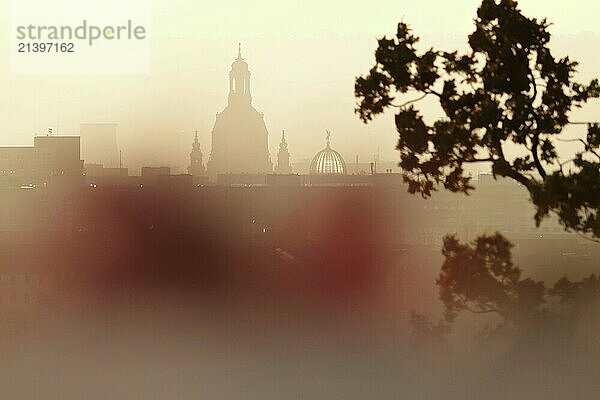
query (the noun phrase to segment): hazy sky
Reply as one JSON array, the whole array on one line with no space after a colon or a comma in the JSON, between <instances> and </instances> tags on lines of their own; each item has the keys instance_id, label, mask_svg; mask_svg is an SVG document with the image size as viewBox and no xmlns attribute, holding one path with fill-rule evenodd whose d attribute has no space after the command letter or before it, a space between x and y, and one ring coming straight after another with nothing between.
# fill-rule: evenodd
<instances>
[{"instance_id":1,"label":"hazy sky","mask_svg":"<svg viewBox=\"0 0 600 400\"><path fill-rule=\"evenodd\" d=\"M10 73L8 35L0 35L0 113L1 121L0 144L30 144L32 135L51 126L61 134L77 134L80 122L119 122L119 139L126 163L135 168L143 164L170 164L185 168L194 130L198 128L205 158L210 150L210 134L215 116L226 104L229 67L236 54L238 41L243 43L243 54L251 69L253 104L264 116L270 133L270 149L273 160L282 128L286 130L293 161L309 158L324 145L324 129L332 129L332 145L350 160L357 154L366 162L379 150L382 159L395 159L395 134L392 114L385 115L369 126L363 125L354 114L353 81L356 76L367 72L371 65L377 37L393 33L399 19L408 22L423 39L423 48L430 45L450 49L464 47L465 35L471 31L478 0L362 1L280 1L268 0L242 1L153 0L151 4L152 22L148 30L152 48L152 73L145 75L20 75ZM600 42L597 21L600 3L589 0L572 0L567 3L544 0L522 0L519 5L528 15L546 17L553 23L551 30L555 34L554 49L557 54L568 53L580 62L581 79L588 79L600 72L600 60L596 53ZM9 0L0 0L0 27L7 33L10 27ZM594 118L598 107L594 105L580 113L580 118Z\"/></svg>"}]
</instances>

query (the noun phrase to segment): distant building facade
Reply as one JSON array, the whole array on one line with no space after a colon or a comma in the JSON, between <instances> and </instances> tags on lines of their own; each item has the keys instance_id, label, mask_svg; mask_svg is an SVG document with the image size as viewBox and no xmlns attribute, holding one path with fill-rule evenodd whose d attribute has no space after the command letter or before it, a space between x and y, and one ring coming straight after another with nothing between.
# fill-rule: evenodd
<instances>
[{"instance_id":1,"label":"distant building facade","mask_svg":"<svg viewBox=\"0 0 600 400\"><path fill-rule=\"evenodd\" d=\"M144 177L154 177L167 175L171 175L171 168L166 166L156 167L147 166L141 168L141 176Z\"/></svg>"},{"instance_id":2,"label":"distant building facade","mask_svg":"<svg viewBox=\"0 0 600 400\"><path fill-rule=\"evenodd\" d=\"M71 177L79 178L83 176L83 163L80 152L80 138L76 136L35 136L33 146L5 147L0 147L0 187L15 187L27 185L44 185L56 180Z\"/></svg>"},{"instance_id":3,"label":"distant building facade","mask_svg":"<svg viewBox=\"0 0 600 400\"><path fill-rule=\"evenodd\" d=\"M35 169L34 148L29 146L0 147L0 187L17 187L26 184L30 184L34 182Z\"/></svg>"},{"instance_id":4,"label":"distant building facade","mask_svg":"<svg viewBox=\"0 0 600 400\"><path fill-rule=\"evenodd\" d=\"M107 176L112 177L129 176L128 168L105 168L102 164L84 163L84 172L87 177L103 177Z\"/></svg>"},{"instance_id":5,"label":"distant building facade","mask_svg":"<svg viewBox=\"0 0 600 400\"><path fill-rule=\"evenodd\" d=\"M242 58L240 49L237 59L233 62L229 75L230 87L227 107L222 112L217 114L215 123L212 133L212 140L211 151L207 167L208 175L214 179L218 174L235 173L271 173L273 169L268 149L268 132L264 121L263 114L258 112L252 105L250 87L250 73L246 61Z\"/></svg>"},{"instance_id":6,"label":"distant building facade","mask_svg":"<svg viewBox=\"0 0 600 400\"><path fill-rule=\"evenodd\" d=\"M76 136L38 136L34 138L35 167L39 178L47 176L82 176L83 172L83 162L80 151L80 137Z\"/></svg>"}]
</instances>

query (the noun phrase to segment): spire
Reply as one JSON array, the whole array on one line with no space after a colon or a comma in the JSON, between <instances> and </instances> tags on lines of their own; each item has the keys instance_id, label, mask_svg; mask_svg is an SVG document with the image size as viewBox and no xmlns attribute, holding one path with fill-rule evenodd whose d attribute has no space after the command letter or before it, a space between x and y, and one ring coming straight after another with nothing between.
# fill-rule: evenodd
<instances>
[{"instance_id":1,"label":"spire","mask_svg":"<svg viewBox=\"0 0 600 400\"><path fill-rule=\"evenodd\" d=\"M238 58L232 63L229 75L230 83L229 103L246 104L251 103L250 86L250 73L248 69L248 65L242 57L241 50L241 43L238 43Z\"/></svg>"},{"instance_id":2,"label":"spire","mask_svg":"<svg viewBox=\"0 0 600 400\"><path fill-rule=\"evenodd\" d=\"M196 129L195 132L194 141L192 145L193 150L200 151L200 145L198 137L198 132Z\"/></svg>"},{"instance_id":3,"label":"spire","mask_svg":"<svg viewBox=\"0 0 600 400\"><path fill-rule=\"evenodd\" d=\"M192 145L192 150L190 154L190 164L188 168L188 172L192 175L197 176L204 175L205 171L204 167L202 163L202 159L203 155L200 148L200 144L198 138L198 130L195 131L194 141Z\"/></svg>"},{"instance_id":4,"label":"spire","mask_svg":"<svg viewBox=\"0 0 600 400\"><path fill-rule=\"evenodd\" d=\"M292 171L290 164L290 155L288 149L288 145L286 141L285 132L286 131L282 130L282 135L278 153L277 158L278 159L276 169L275 167L275 172L279 174L290 174Z\"/></svg>"},{"instance_id":5,"label":"spire","mask_svg":"<svg viewBox=\"0 0 600 400\"><path fill-rule=\"evenodd\" d=\"M330 140L331 132L328 130L326 130L326 147L329 148L330 146Z\"/></svg>"},{"instance_id":6,"label":"spire","mask_svg":"<svg viewBox=\"0 0 600 400\"><path fill-rule=\"evenodd\" d=\"M282 134L281 141L279 145L279 151L282 152L287 152L288 145L286 139L285 134L285 130L282 130Z\"/></svg>"}]
</instances>

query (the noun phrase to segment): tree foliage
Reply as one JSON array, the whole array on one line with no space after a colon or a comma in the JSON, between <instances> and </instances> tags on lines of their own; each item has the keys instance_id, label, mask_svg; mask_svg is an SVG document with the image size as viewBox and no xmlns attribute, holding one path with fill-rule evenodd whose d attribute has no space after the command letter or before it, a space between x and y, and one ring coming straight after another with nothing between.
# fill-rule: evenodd
<instances>
[{"instance_id":1,"label":"tree foliage","mask_svg":"<svg viewBox=\"0 0 600 400\"><path fill-rule=\"evenodd\" d=\"M549 23L544 19L526 18L513 0L483 0L477 12L474 31L468 38L469 51L463 54L432 49L420 53L416 46L419 40L405 23L398 23L396 37L379 39L375 55L375 64L367 75L356 79L355 92L358 102L356 111L365 123L391 107L397 108L395 122L399 137L400 164L410 192L427 197L440 186L451 191L468 193L473 187L465 166L472 163L490 163L494 176L511 178L526 187L536 208L535 219L537 223L550 213L556 213L565 228L600 238L600 124L589 124L586 138L576 139L580 147L573 159L561 159L557 146L572 111L600 95L600 86L597 79L585 85L574 80L577 64L568 57L556 58L550 49ZM426 97L434 97L443 112L443 117L431 122L426 121L415 104ZM507 146L520 149L512 156L508 155ZM400 104L397 99L411 95L413 99Z\"/></svg>"},{"instance_id":2,"label":"tree foliage","mask_svg":"<svg viewBox=\"0 0 600 400\"><path fill-rule=\"evenodd\" d=\"M543 282L523 277L521 269L512 262L511 243L499 233L494 235L477 237L472 243L462 243L453 236L445 236L442 251L445 259L437 282L440 298L444 305L446 321L450 323L454 321L458 313L465 311L477 314L493 313L501 318L502 323L515 327L527 326L530 322L558 314L559 310L549 307L552 298L575 313L600 303L600 278L593 274L579 282L573 282L563 276L553 287L547 288Z\"/></svg>"},{"instance_id":3,"label":"tree foliage","mask_svg":"<svg viewBox=\"0 0 600 400\"><path fill-rule=\"evenodd\" d=\"M439 288L440 297L446 308L446 318L452 320L458 312L465 310L475 313L496 313L506 320L517 321L529 318L534 313L538 311L543 302L544 292L544 284L528 278L522 278L520 269L513 264L511 253L512 246L500 233L492 236L482 236L477 238L472 245L462 244L452 235L445 238L442 252L445 258L437 283Z\"/></svg>"}]
</instances>

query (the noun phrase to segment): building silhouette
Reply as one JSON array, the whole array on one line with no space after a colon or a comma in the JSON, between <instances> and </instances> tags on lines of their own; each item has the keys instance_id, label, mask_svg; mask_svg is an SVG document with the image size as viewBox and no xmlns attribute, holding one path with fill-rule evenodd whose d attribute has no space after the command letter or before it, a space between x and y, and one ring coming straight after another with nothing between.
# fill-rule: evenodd
<instances>
[{"instance_id":1,"label":"building silhouette","mask_svg":"<svg viewBox=\"0 0 600 400\"><path fill-rule=\"evenodd\" d=\"M285 136L285 131L283 131L278 153L277 156L277 165L274 171L279 174L289 174L293 172L290 165L290 154L288 150L288 145Z\"/></svg>"},{"instance_id":2,"label":"building silhouette","mask_svg":"<svg viewBox=\"0 0 600 400\"><path fill-rule=\"evenodd\" d=\"M326 143L326 147L317 153L311 161L309 172L312 175L346 175L347 171L345 162L342 156L330 146L330 138L331 134L327 130Z\"/></svg>"},{"instance_id":3,"label":"building silhouette","mask_svg":"<svg viewBox=\"0 0 600 400\"><path fill-rule=\"evenodd\" d=\"M88 163L84 163L84 173L87 178L106 177L125 177L129 176L129 169L125 167L105 167L101 164Z\"/></svg>"},{"instance_id":4,"label":"building silhouette","mask_svg":"<svg viewBox=\"0 0 600 400\"><path fill-rule=\"evenodd\" d=\"M155 177L165 175L170 175L171 173L171 168L166 166L154 167L150 166L146 166L141 168L141 176L144 177L148 177L150 176Z\"/></svg>"},{"instance_id":5,"label":"building silhouette","mask_svg":"<svg viewBox=\"0 0 600 400\"><path fill-rule=\"evenodd\" d=\"M0 187L16 187L34 182L35 168L34 149L30 146L13 146L9 147L0 147Z\"/></svg>"},{"instance_id":6,"label":"building silhouette","mask_svg":"<svg viewBox=\"0 0 600 400\"><path fill-rule=\"evenodd\" d=\"M190 154L190 164L188 167L188 174L195 176L204 176L206 172L205 168L202 162L203 155L200 148L200 144L198 140L198 134L196 130L194 141L192 145L192 150Z\"/></svg>"},{"instance_id":7,"label":"building silhouette","mask_svg":"<svg viewBox=\"0 0 600 400\"><path fill-rule=\"evenodd\" d=\"M80 138L76 136L35 136L33 146L0 147L0 187L42 186L59 181L65 181L72 177L79 181L83 176L83 162L80 155Z\"/></svg>"},{"instance_id":8,"label":"building silhouette","mask_svg":"<svg viewBox=\"0 0 600 400\"><path fill-rule=\"evenodd\" d=\"M263 114L258 112L252 105L252 101L250 89L250 75L247 62L242 58L240 46L237 59L233 62L229 76L230 87L227 106L222 112L217 114L212 134L212 146L207 168L209 176L214 179L218 174L231 173L271 173L273 169L268 150L268 132L264 121Z\"/></svg>"}]
</instances>

